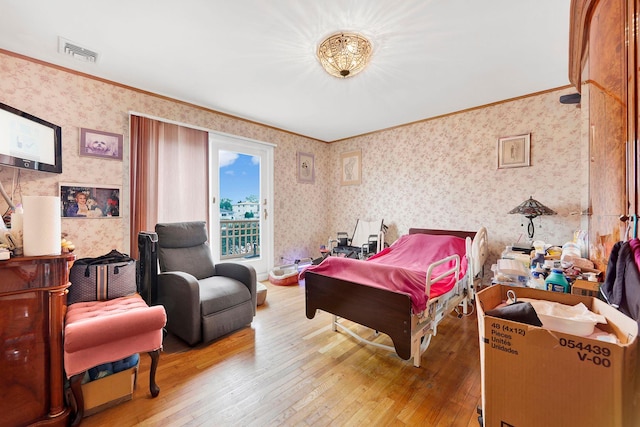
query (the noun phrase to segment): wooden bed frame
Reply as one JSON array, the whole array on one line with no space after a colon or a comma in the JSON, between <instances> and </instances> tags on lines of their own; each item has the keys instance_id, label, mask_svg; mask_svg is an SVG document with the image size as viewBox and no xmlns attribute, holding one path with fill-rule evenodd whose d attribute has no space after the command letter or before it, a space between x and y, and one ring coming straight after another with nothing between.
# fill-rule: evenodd
<instances>
[{"instance_id":1,"label":"wooden bed frame","mask_svg":"<svg viewBox=\"0 0 640 427\"><path fill-rule=\"evenodd\" d=\"M400 358L407 360L414 356L414 366L419 367L421 356L429 345L432 336L436 335L438 322L448 313L461 304L466 315L468 305L474 298L474 279L483 271L476 271L487 256L486 229L482 228L477 232L410 228L409 234L421 234L450 235L465 238L468 263L467 275L456 284L451 291L437 298L430 298L423 313L413 314L410 295L334 278L309 271L305 272L305 287L306 317L312 320L318 309L333 314L332 331L342 330L362 342L396 352ZM394 343L393 347L371 341L360 336L339 322L341 318L346 319L388 335ZM471 261L473 240L477 234L482 234L481 239L477 246L475 257L479 257L481 263Z\"/></svg>"}]
</instances>

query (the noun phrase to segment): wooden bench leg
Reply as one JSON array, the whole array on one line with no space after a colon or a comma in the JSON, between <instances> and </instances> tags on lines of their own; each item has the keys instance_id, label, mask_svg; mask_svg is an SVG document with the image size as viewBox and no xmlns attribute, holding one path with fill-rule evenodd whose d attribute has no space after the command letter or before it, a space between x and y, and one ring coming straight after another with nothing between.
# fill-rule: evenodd
<instances>
[{"instance_id":1,"label":"wooden bench leg","mask_svg":"<svg viewBox=\"0 0 640 427\"><path fill-rule=\"evenodd\" d=\"M153 398L157 397L160 391L159 387L155 381L155 377L159 359L160 350L159 349L149 352L148 353L151 358L150 375L150 391Z\"/></svg>"},{"instance_id":2,"label":"wooden bench leg","mask_svg":"<svg viewBox=\"0 0 640 427\"><path fill-rule=\"evenodd\" d=\"M70 378L70 385L76 410L71 422L71 426L74 427L80 424L84 415L84 401L82 389L82 380L86 372L82 372L82 373L74 375Z\"/></svg>"}]
</instances>

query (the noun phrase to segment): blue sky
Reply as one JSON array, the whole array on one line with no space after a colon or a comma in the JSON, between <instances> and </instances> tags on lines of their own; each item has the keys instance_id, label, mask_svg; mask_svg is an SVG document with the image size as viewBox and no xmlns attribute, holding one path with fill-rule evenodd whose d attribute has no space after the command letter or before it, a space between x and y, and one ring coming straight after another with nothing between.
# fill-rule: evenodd
<instances>
[{"instance_id":1,"label":"blue sky","mask_svg":"<svg viewBox=\"0 0 640 427\"><path fill-rule=\"evenodd\" d=\"M232 200L233 205L239 201L244 201L246 196L252 195L259 196L259 157L252 156L228 151L219 151L219 162L220 168L219 175L220 195L221 199L227 198Z\"/></svg>"}]
</instances>

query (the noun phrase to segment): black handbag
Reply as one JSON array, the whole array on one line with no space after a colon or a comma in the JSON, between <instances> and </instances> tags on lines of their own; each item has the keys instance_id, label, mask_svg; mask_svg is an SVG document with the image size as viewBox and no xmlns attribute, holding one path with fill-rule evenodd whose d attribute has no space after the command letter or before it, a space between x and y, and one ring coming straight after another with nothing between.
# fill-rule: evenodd
<instances>
[{"instance_id":1,"label":"black handbag","mask_svg":"<svg viewBox=\"0 0 640 427\"><path fill-rule=\"evenodd\" d=\"M70 271L70 280L71 284L67 298L68 305L78 302L105 300L136 294L136 260L116 250L113 250L107 254L94 258L83 258L75 261Z\"/></svg>"}]
</instances>

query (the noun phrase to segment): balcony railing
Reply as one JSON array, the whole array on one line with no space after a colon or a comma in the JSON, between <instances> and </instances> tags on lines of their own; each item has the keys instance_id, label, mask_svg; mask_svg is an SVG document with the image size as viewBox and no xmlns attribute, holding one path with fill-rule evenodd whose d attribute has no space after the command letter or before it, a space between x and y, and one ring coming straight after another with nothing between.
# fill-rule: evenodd
<instances>
[{"instance_id":1,"label":"balcony railing","mask_svg":"<svg viewBox=\"0 0 640 427\"><path fill-rule=\"evenodd\" d=\"M258 219L243 219L241 220L220 220L220 229L221 259L246 258L258 257L260 254L260 228Z\"/></svg>"}]
</instances>

